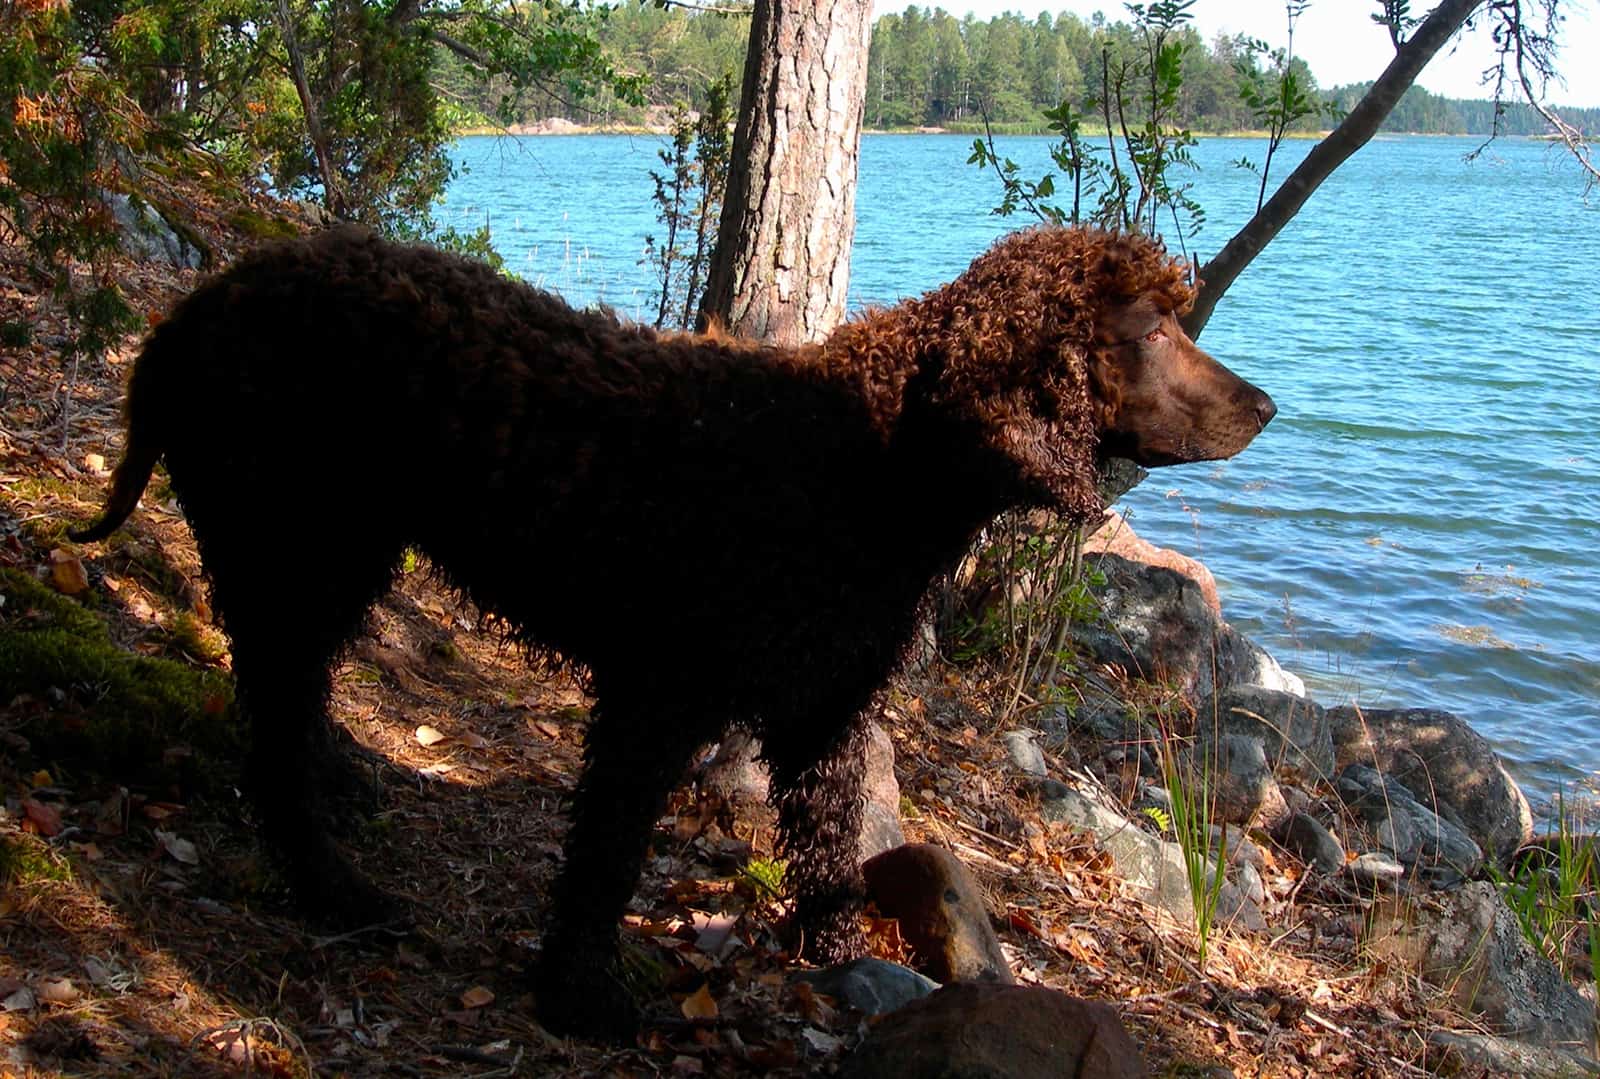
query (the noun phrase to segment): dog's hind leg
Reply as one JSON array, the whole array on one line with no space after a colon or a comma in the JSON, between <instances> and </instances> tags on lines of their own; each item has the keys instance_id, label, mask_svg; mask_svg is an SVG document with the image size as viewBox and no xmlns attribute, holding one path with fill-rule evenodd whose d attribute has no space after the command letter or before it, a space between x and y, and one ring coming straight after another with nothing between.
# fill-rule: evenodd
<instances>
[{"instance_id":1,"label":"dog's hind leg","mask_svg":"<svg viewBox=\"0 0 1600 1079\"><path fill-rule=\"evenodd\" d=\"M763 752L771 772L771 798L778 811L778 841L788 860L786 882L795 899L794 927L799 931L800 954L818 965L837 963L865 954L866 944L859 918L864 892L858 853L862 820L867 716L878 714L878 697L860 713L830 739L825 712L783 725L763 741Z\"/></svg>"},{"instance_id":2,"label":"dog's hind leg","mask_svg":"<svg viewBox=\"0 0 1600 1079\"><path fill-rule=\"evenodd\" d=\"M390 585L393 563L372 546L349 553L351 558L332 572L309 559L309 548L271 547L266 529L231 534L229 543L203 524L196 528L213 586L213 600L232 642L237 692L251 732L245 779L266 843L284 867L299 906L312 915L338 926L359 926L391 919L398 909L396 903L365 880L333 843L329 831L334 812L327 798L328 776L339 766L331 761L327 709L332 665L348 642L361 631L369 604Z\"/></svg>"},{"instance_id":3,"label":"dog's hind leg","mask_svg":"<svg viewBox=\"0 0 1600 1079\"><path fill-rule=\"evenodd\" d=\"M631 1041L639 1025L639 1011L623 981L618 948L618 921L636 886L652 827L699 745L715 735L685 709L680 693L610 695L602 683L586 747L587 765L573 802L572 823L565 842L565 866L554 887L535 983L540 1020L553 1031L625 1043Z\"/></svg>"}]
</instances>

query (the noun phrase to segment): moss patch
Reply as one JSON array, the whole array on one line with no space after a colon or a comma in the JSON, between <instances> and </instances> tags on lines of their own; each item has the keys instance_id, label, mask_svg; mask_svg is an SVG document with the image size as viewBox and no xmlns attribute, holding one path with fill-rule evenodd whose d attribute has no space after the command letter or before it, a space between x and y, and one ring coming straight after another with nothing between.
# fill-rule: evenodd
<instances>
[{"instance_id":1,"label":"moss patch","mask_svg":"<svg viewBox=\"0 0 1600 1079\"><path fill-rule=\"evenodd\" d=\"M174 661L132 654L116 647L99 618L71 599L58 595L27 574L0 569L0 705L9 702L22 720L20 728L41 755L126 779L144 778L190 782L217 773L209 764L238 759L243 743L236 719L231 680L219 671L198 671ZM193 753L168 753L180 745ZM49 706L28 706L29 700Z\"/></svg>"},{"instance_id":2,"label":"moss patch","mask_svg":"<svg viewBox=\"0 0 1600 1079\"><path fill-rule=\"evenodd\" d=\"M241 209L228 216L228 224L242 233L253 237L265 239L286 238L298 235L300 231L293 223L285 218L272 216L248 209Z\"/></svg>"},{"instance_id":3,"label":"moss patch","mask_svg":"<svg viewBox=\"0 0 1600 1079\"><path fill-rule=\"evenodd\" d=\"M24 835L0 836L0 881L6 884L23 885L41 881L66 882L73 878L68 863L40 842Z\"/></svg>"}]
</instances>

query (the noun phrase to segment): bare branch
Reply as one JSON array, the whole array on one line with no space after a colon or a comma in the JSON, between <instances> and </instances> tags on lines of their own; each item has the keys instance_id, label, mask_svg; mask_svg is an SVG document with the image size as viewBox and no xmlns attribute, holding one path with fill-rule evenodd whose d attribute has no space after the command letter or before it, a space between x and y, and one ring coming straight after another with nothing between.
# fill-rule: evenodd
<instances>
[{"instance_id":1,"label":"bare branch","mask_svg":"<svg viewBox=\"0 0 1600 1079\"><path fill-rule=\"evenodd\" d=\"M1401 48L1367 93L1326 138L1316 145L1268 201L1200 272L1202 286L1194 308L1184 320L1185 330L1197 338L1222 296L1238 276L1297 213L1325 179L1370 140L1429 61L1482 4L1485 0L1442 0Z\"/></svg>"}]
</instances>

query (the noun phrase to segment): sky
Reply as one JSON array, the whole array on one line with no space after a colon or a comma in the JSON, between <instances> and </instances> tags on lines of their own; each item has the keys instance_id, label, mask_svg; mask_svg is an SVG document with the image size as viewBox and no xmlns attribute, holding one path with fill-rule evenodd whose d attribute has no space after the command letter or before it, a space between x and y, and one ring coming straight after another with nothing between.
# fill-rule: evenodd
<instances>
[{"instance_id":1,"label":"sky","mask_svg":"<svg viewBox=\"0 0 1600 1079\"><path fill-rule=\"evenodd\" d=\"M1322 87L1376 79L1394 53L1385 29L1372 22L1370 15L1380 9L1375 0L1314 0L1297 22L1293 51L1305 59ZM1556 64L1567 85L1551 85L1546 99L1557 105L1600 108L1600 14L1595 9L1600 0L1562 0L1566 19L1559 39L1563 45ZM1495 54L1486 29L1465 32L1440 51L1418 80L1420 86L1447 97L1486 98L1491 94L1481 83L1482 71L1494 63ZM1195 28L1208 43L1218 33L1246 33L1279 48L1288 43L1284 0L1197 0L1191 11ZM1008 10L1033 18L1041 11L1074 13L1085 20L1098 10L1114 21L1128 17L1118 0L946 0L940 4L916 0L919 7L939 6L960 18L968 13L985 20ZM876 15L903 10L911 0L876 0ZM1415 1L1413 11L1426 12L1431 4Z\"/></svg>"}]
</instances>

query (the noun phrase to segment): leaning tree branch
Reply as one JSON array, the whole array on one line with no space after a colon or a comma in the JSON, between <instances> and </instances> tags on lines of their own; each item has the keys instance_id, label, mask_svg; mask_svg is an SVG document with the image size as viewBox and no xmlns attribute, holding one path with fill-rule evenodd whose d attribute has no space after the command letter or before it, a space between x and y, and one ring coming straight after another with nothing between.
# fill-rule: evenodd
<instances>
[{"instance_id":1,"label":"leaning tree branch","mask_svg":"<svg viewBox=\"0 0 1600 1079\"><path fill-rule=\"evenodd\" d=\"M1202 283L1195 306L1182 322L1190 337L1198 337L1217 304L1239 275L1294 217L1322 182L1372 138L1426 65L1486 0L1442 0L1398 50L1392 61L1363 98L1325 139L1318 143L1258 212L1199 272Z\"/></svg>"}]
</instances>

